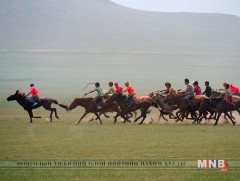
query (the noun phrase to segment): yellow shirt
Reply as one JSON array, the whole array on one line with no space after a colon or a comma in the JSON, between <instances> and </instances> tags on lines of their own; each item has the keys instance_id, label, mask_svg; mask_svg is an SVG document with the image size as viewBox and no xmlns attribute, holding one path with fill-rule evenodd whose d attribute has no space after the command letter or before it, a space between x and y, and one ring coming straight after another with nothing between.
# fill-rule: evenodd
<instances>
[{"instance_id":1,"label":"yellow shirt","mask_svg":"<svg viewBox=\"0 0 240 181\"><path fill-rule=\"evenodd\" d=\"M116 93L116 91L115 87L111 86L113 87L110 87L109 92L113 94L114 93Z\"/></svg>"},{"instance_id":2,"label":"yellow shirt","mask_svg":"<svg viewBox=\"0 0 240 181\"><path fill-rule=\"evenodd\" d=\"M168 96L169 95L178 95L177 91L175 91L177 90L171 87L169 90Z\"/></svg>"}]
</instances>

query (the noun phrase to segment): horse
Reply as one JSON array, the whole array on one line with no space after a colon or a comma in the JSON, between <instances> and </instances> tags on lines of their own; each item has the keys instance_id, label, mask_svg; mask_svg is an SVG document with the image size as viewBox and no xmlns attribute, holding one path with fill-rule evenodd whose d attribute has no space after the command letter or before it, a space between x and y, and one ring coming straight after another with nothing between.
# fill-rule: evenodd
<instances>
[{"instance_id":1,"label":"horse","mask_svg":"<svg viewBox=\"0 0 240 181\"><path fill-rule=\"evenodd\" d=\"M223 112L231 121L234 127L236 123L232 118L229 113L229 112L237 110L240 115L239 107L240 109L240 101L238 101L235 103L235 107L234 107L227 105L227 104L223 98L211 98L210 101L206 102L208 103L204 105L207 106L207 110L209 108L213 108L215 109L217 113L217 117L214 125L215 126L217 125L220 117Z\"/></svg>"},{"instance_id":2,"label":"horse","mask_svg":"<svg viewBox=\"0 0 240 181\"><path fill-rule=\"evenodd\" d=\"M179 95L175 96L173 95L169 95L165 98L164 102L174 101L179 109L176 113L176 115L178 119L177 121L179 120L183 121L183 120L185 116L187 120L189 118L187 117L190 110L189 111L189 107L186 103L184 95ZM192 99L191 100L191 104L193 111L194 114L195 112L195 111L199 110L199 108L204 101L206 99L210 99L207 96L203 95L194 95ZM181 118L179 117L180 113L182 115ZM192 122L194 123L197 121ZM193 118L193 115L192 116Z\"/></svg>"},{"instance_id":3,"label":"horse","mask_svg":"<svg viewBox=\"0 0 240 181\"><path fill-rule=\"evenodd\" d=\"M95 104L94 105L95 99L96 98L88 97L86 98L75 98L69 106L64 105L60 105L63 107L67 110L71 110L70 111L74 109L78 106L85 108L85 111L81 118L74 124L78 125L83 118L89 113L92 113L96 115L97 119L99 119L101 125L102 123L101 119L98 113L113 112L119 112L120 110L117 104L115 103L114 102L109 105L102 103L101 104L102 109L98 110Z\"/></svg>"},{"instance_id":4,"label":"horse","mask_svg":"<svg viewBox=\"0 0 240 181\"><path fill-rule=\"evenodd\" d=\"M152 100L149 96L135 97L132 99L134 100L136 105L135 108L131 108L129 107L129 103L126 99L126 96L120 95L116 93L112 94L105 102L108 104L115 102L120 106L121 111L117 113L116 117L115 115L114 123L116 123L118 115L119 116L121 116L124 120L124 122L126 122L128 118L124 115L127 115L136 110L140 109L141 113L141 115L134 120L134 122L138 121L141 118L143 118L141 122L138 124L142 124L146 117L147 112L149 108L150 108L152 104Z\"/></svg>"},{"instance_id":5,"label":"horse","mask_svg":"<svg viewBox=\"0 0 240 181\"><path fill-rule=\"evenodd\" d=\"M34 116L32 110L35 109L36 109L42 106L47 110L51 111L50 116L50 122L52 122L52 116L53 112L55 113L55 117L58 119L59 119L56 108L53 108L51 107L52 103L59 105L57 100L45 97L46 98L40 98L36 105L34 106L33 107L32 102L29 101L27 95L19 90L18 90L14 93L16 94L10 95L7 99L7 101L11 101L15 100L28 112L30 119L30 123L32 123L32 118L42 118L39 116Z\"/></svg>"},{"instance_id":6,"label":"horse","mask_svg":"<svg viewBox=\"0 0 240 181\"><path fill-rule=\"evenodd\" d=\"M210 98L215 98L213 99L218 98L224 98L223 94L224 93L220 91L224 91L224 89L220 89L218 90L212 90L212 94L211 94ZM213 112L210 111L213 109L211 109L207 111L211 112L210 113L210 115L208 119L211 119L212 117L216 120L217 115L217 111ZM234 92L233 97L233 101L237 102L237 100L234 100L234 99L238 99L239 97L237 93L235 93ZM231 119L235 119L236 118L232 115L232 111L229 112L231 117L233 118ZM224 119L227 120L226 117L225 113L224 115Z\"/></svg>"},{"instance_id":7,"label":"horse","mask_svg":"<svg viewBox=\"0 0 240 181\"><path fill-rule=\"evenodd\" d=\"M169 115L170 120L171 119L175 119L177 118L173 113L173 111L177 109L177 107L175 103L173 104L168 103L164 103L164 100L166 96L163 95L159 92L151 92L149 95L152 99L154 103L158 106L158 111L159 109L160 113L158 120L159 121L162 116L164 120L168 121L169 120L165 118L164 115Z\"/></svg>"}]
</instances>

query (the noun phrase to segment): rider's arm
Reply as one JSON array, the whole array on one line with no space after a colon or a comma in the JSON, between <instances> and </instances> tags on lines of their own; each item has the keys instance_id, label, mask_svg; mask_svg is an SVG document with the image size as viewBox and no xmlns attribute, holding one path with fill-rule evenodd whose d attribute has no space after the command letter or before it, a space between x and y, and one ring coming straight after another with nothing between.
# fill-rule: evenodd
<instances>
[{"instance_id":1,"label":"rider's arm","mask_svg":"<svg viewBox=\"0 0 240 181\"><path fill-rule=\"evenodd\" d=\"M96 91L96 90L96 89L89 92L84 94L85 96Z\"/></svg>"}]
</instances>

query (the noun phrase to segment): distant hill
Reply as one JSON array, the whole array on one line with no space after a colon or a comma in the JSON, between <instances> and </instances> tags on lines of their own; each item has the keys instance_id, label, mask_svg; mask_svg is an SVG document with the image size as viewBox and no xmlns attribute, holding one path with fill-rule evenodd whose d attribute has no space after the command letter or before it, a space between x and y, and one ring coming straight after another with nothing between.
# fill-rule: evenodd
<instances>
[{"instance_id":1,"label":"distant hill","mask_svg":"<svg viewBox=\"0 0 240 181\"><path fill-rule=\"evenodd\" d=\"M174 53L189 53L212 54L240 54L240 18L236 16L219 14L170 13L148 12L131 9L117 5L107 0L46 0L1 0L0 13L0 50L54 50L77 51L132 52L151 52Z\"/></svg>"}]
</instances>

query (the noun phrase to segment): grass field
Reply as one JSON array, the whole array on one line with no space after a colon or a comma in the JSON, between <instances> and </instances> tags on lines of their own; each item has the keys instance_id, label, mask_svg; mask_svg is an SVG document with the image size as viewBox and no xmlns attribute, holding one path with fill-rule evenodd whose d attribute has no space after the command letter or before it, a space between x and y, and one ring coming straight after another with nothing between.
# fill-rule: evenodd
<instances>
[{"instance_id":1,"label":"grass field","mask_svg":"<svg viewBox=\"0 0 240 181\"><path fill-rule=\"evenodd\" d=\"M54 119L52 124L48 122L47 115L48 113L44 111L34 111L38 114L43 115L43 118L36 120L30 125L27 115L21 110L19 115L18 110L12 113L9 112L10 116L5 115L1 115L0 120L1 124L0 129L0 136L1 146L0 159L19 159L177 159L191 159L195 160L202 159L239 159L240 142L239 139L240 133L240 129L239 125L234 127L230 124L215 126L202 124L200 125L194 125L187 123L174 123L173 121L163 124L155 123L148 125L141 125L126 123L122 123L112 124L112 118L104 119L104 124L100 126L98 122L81 122L80 125L74 125L75 121L80 117L81 110L79 109L69 113L60 111L61 119L59 120ZM235 180L240 179L240 170L232 169L226 172L221 172L215 169L110 169L69 169L47 168L36 169L0 169L0 180Z\"/></svg>"}]
</instances>

